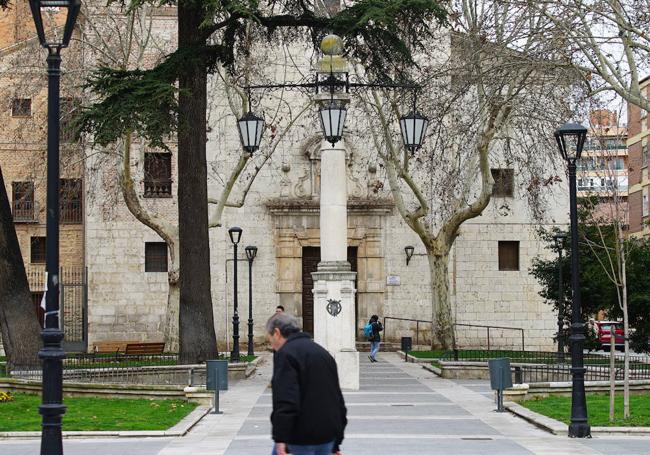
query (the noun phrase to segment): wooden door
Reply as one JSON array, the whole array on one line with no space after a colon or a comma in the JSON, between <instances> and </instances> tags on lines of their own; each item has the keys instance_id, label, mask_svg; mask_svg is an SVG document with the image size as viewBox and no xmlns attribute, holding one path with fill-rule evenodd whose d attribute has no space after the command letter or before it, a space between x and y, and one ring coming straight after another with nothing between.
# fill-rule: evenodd
<instances>
[{"instance_id":1,"label":"wooden door","mask_svg":"<svg viewBox=\"0 0 650 455\"><path fill-rule=\"evenodd\" d=\"M313 281L311 273L317 271L317 266L320 261L320 247L303 247L302 262L302 309L303 331L308 333L313 334L314 304L313 289ZM347 259L351 266L352 271L357 271L357 247L349 247L347 253ZM356 292L355 295L355 316L357 312L356 309Z\"/></svg>"}]
</instances>

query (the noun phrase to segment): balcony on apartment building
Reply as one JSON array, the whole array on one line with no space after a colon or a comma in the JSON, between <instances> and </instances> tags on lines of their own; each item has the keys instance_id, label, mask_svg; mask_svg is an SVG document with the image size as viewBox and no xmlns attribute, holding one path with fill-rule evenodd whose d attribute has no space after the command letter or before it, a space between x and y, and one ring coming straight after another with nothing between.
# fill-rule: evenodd
<instances>
[{"instance_id":1,"label":"balcony on apartment building","mask_svg":"<svg viewBox=\"0 0 650 455\"><path fill-rule=\"evenodd\" d=\"M33 201L29 200L15 200L12 204L12 211L13 219L14 223L38 223L38 218L39 208L38 204Z\"/></svg>"}]
</instances>

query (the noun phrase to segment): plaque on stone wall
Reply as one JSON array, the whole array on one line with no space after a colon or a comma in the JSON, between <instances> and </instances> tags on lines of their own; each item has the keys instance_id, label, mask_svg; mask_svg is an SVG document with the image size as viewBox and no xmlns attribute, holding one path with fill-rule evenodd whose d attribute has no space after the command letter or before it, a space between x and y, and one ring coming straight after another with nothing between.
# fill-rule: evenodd
<instances>
[{"instance_id":1,"label":"plaque on stone wall","mask_svg":"<svg viewBox=\"0 0 650 455\"><path fill-rule=\"evenodd\" d=\"M341 312L342 308L342 306L339 300L328 299L328 303L326 307L326 308L328 312L331 316L335 317Z\"/></svg>"},{"instance_id":2,"label":"plaque on stone wall","mask_svg":"<svg viewBox=\"0 0 650 455\"><path fill-rule=\"evenodd\" d=\"M387 278L387 285L390 286L397 286L401 285L401 280L399 275L388 275Z\"/></svg>"}]
</instances>

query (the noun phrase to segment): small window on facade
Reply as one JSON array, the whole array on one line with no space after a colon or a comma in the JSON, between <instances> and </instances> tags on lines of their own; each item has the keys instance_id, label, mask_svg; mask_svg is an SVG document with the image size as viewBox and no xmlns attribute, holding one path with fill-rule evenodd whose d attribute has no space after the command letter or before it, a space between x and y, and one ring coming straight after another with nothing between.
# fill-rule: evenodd
<instances>
[{"instance_id":1,"label":"small window on facade","mask_svg":"<svg viewBox=\"0 0 650 455\"><path fill-rule=\"evenodd\" d=\"M514 169L491 169L492 176L495 182L492 195L495 197L513 197L514 191Z\"/></svg>"},{"instance_id":2,"label":"small window on facade","mask_svg":"<svg viewBox=\"0 0 650 455\"><path fill-rule=\"evenodd\" d=\"M60 141L66 143L74 142L76 140L76 136L74 128L74 121L81 103L79 99L75 98L60 98Z\"/></svg>"},{"instance_id":3,"label":"small window on facade","mask_svg":"<svg viewBox=\"0 0 650 455\"><path fill-rule=\"evenodd\" d=\"M145 272L168 272L168 267L167 253L168 251L167 246L165 242L145 242Z\"/></svg>"},{"instance_id":4,"label":"small window on facade","mask_svg":"<svg viewBox=\"0 0 650 455\"><path fill-rule=\"evenodd\" d=\"M519 271L519 241L498 241L498 253L499 271Z\"/></svg>"},{"instance_id":5,"label":"small window on facade","mask_svg":"<svg viewBox=\"0 0 650 455\"><path fill-rule=\"evenodd\" d=\"M82 181L79 179L61 179L60 184L60 219L61 223L82 223Z\"/></svg>"},{"instance_id":6,"label":"small window on facade","mask_svg":"<svg viewBox=\"0 0 650 455\"><path fill-rule=\"evenodd\" d=\"M34 195L34 182L12 182L12 191L13 195L12 208L13 218L14 222L35 222Z\"/></svg>"},{"instance_id":7,"label":"small window on facade","mask_svg":"<svg viewBox=\"0 0 650 455\"><path fill-rule=\"evenodd\" d=\"M153 198L160 197L171 197L172 186L171 173L171 154L167 153L146 153L144 165L144 196Z\"/></svg>"},{"instance_id":8,"label":"small window on facade","mask_svg":"<svg viewBox=\"0 0 650 455\"><path fill-rule=\"evenodd\" d=\"M642 147L642 165L643 167L647 167L649 163L650 159L650 148L646 142Z\"/></svg>"},{"instance_id":9,"label":"small window on facade","mask_svg":"<svg viewBox=\"0 0 650 455\"><path fill-rule=\"evenodd\" d=\"M649 189L650 188L646 187L642 189L642 216L645 217L649 216L650 212L649 201Z\"/></svg>"},{"instance_id":10,"label":"small window on facade","mask_svg":"<svg viewBox=\"0 0 650 455\"><path fill-rule=\"evenodd\" d=\"M30 262L36 264L45 263L46 257L46 237L42 237L31 237Z\"/></svg>"},{"instance_id":11,"label":"small window on facade","mask_svg":"<svg viewBox=\"0 0 650 455\"><path fill-rule=\"evenodd\" d=\"M31 99L27 98L14 98L12 101L12 106L11 115L14 117L31 117Z\"/></svg>"}]
</instances>

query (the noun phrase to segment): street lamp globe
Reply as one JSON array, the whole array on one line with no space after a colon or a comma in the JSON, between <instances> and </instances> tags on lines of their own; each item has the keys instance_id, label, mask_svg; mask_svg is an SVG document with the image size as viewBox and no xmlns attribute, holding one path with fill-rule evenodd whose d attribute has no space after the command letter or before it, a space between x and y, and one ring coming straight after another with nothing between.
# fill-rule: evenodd
<instances>
[{"instance_id":1,"label":"street lamp globe","mask_svg":"<svg viewBox=\"0 0 650 455\"><path fill-rule=\"evenodd\" d=\"M413 111L400 118L400 126L402 137L405 147L413 153L420 148L425 136L429 121L427 118L416 111Z\"/></svg>"},{"instance_id":2,"label":"street lamp globe","mask_svg":"<svg viewBox=\"0 0 650 455\"><path fill-rule=\"evenodd\" d=\"M561 154L566 161L569 162L575 163L576 160L580 159L586 139L588 129L578 123L566 123L556 130L554 134Z\"/></svg>"},{"instance_id":3,"label":"street lamp globe","mask_svg":"<svg viewBox=\"0 0 650 455\"><path fill-rule=\"evenodd\" d=\"M260 148L260 146L265 124L264 120L250 111L238 120L238 126L241 144L244 150L251 154Z\"/></svg>"},{"instance_id":4,"label":"street lamp globe","mask_svg":"<svg viewBox=\"0 0 650 455\"><path fill-rule=\"evenodd\" d=\"M253 261L255 259L257 252L257 247L255 246L246 246L245 249L246 255L249 261Z\"/></svg>"},{"instance_id":5,"label":"street lamp globe","mask_svg":"<svg viewBox=\"0 0 650 455\"><path fill-rule=\"evenodd\" d=\"M330 100L328 103L320 107L319 112L323 134L326 141L332 144L332 146L341 140L343 133L347 112L344 102L337 100Z\"/></svg>"},{"instance_id":6,"label":"street lamp globe","mask_svg":"<svg viewBox=\"0 0 650 455\"><path fill-rule=\"evenodd\" d=\"M51 48L60 49L68 46L81 6L81 0L29 0L31 10L40 44L46 48ZM60 33L59 19L65 13L65 20L62 34Z\"/></svg>"},{"instance_id":7,"label":"street lamp globe","mask_svg":"<svg viewBox=\"0 0 650 455\"><path fill-rule=\"evenodd\" d=\"M228 231L231 241L235 246L239 243L242 233L242 229L239 227L233 227L228 230Z\"/></svg>"}]
</instances>

